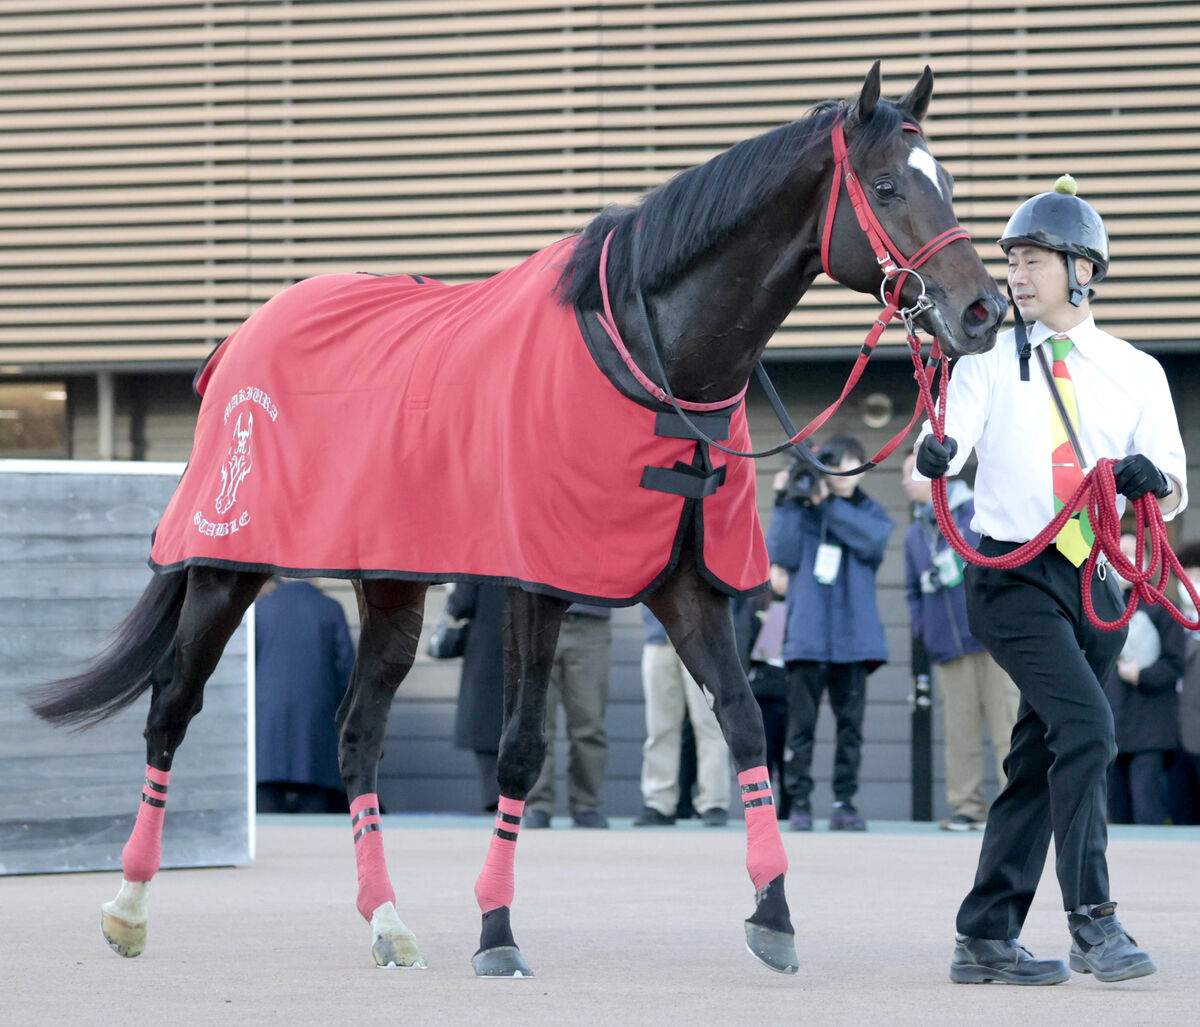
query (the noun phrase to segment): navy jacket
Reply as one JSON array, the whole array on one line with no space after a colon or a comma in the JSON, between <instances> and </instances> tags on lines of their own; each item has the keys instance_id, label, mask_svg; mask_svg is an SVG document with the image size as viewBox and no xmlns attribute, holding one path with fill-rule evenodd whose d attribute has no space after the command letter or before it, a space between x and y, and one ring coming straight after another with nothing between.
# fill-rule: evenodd
<instances>
[{"instance_id":1,"label":"navy jacket","mask_svg":"<svg viewBox=\"0 0 1200 1027\"><path fill-rule=\"evenodd\" d=\"M256 601L256 765L258 782L294 782L341 790L343 784L338 767L334 715L348 685L355 656L341 605L306 581L289 580Z\"/></svg>"},{"instance_id":2,"label":"navy jacket","mask_svg":"<svg viewBox=\"0 0 1200 1027\"><path fill-rule=\"evenodd\" d=\"M502 585L483 583L461 582L455 584L446 602L446 610L452 617L469 619L470 624L465 645L454 727L454 746L459 748L488 753L498 753L503 721L503 616L507 589Z\"/></svg>"},{"instance_id":3,"label":"navy jacket","mask_svg":"<svg viewBox=\"0 0 1200 1027\"><path fill-rule=\"evenodd\" d=\"M928 591L932 584L930 577L934 554L949 548L938 527L931 504L918 507L915 520L907 529L904 540L906 593L913 634L921 639L931 660L935 665L984 648L969 632L964 584L961 580L952 587ZM963 481L948 482L948 496L954 521L966 541L973 547L978 548L980 536L969 527L974 513L974 502L969 488Z\"/></svg>"},{"instance_id":4,"label":"navy jacket","mask_svg":"<svg viewBox=\"0 0 1200 1027\"><path fill-rule=\"evenodd\" d=\"M812 507L790 500L777 505L768 530L767 545L771 561L789 572L787 626L783 654L786 661L800 660L839 663L867 662L872 670L888 660L886 641L877 603L875 579L894 525L883 506L857 488L849 499L832 496ZM843 550L837 577L826 586L814 578L814 560L822 540Z\"/></svg>"}]
</instances>

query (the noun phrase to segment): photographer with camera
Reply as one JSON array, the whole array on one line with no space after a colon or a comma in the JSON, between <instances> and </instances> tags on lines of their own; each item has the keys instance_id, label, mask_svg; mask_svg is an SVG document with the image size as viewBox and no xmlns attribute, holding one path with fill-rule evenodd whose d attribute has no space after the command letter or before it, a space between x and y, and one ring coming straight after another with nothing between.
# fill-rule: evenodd
<instances>
[{"instance_id":1,"label":"photographer with camera","mask_svg":"<svg viewBox=\"0 0 1200 1027\"><path fill-rule=\"evenodd\" d=\"M894 525L883 506L858 488L862 475L838 476L817 473L797 455L791 468L776 475L776 507L767 536L773 590L786 594L787 620L783 654L789 678L789 708L784 770L785 790L793 806L789 822L793 831L813 829L811 760L821 695L826 692L837 724L833 783L834 805L829 824L831 830L866 830L866 823L851 802L858 788L867 675L887 660L886 641L876 599L876 576ZM861 443L851 436L837 436L816 451L817 460L831 469L850 470L864 463L867 457Z\"/></svg>"}]
</instances>

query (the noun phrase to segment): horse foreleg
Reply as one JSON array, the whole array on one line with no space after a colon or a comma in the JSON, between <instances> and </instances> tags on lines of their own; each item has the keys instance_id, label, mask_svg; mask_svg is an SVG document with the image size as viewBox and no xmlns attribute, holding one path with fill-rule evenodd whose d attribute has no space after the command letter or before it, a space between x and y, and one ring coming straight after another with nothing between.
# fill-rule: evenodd
<instances>
[{"instance_id":1,"label":"horse foreleg","mask_svg":"<svg viewBox=\"0 0 1200 1027\"><path fill-rule=\"evenodd\" d=\"M382 580L364 582L357 586L362 627L355 666L349 687L335 718L339 739L339 763L348 794L358 877L357 909L372 926L372 955L376 966L424 968L427 964L412 931L402 922L395 907L395 895L386 866L376 777L386 731L387 718L395 691L413 664L419 638L426 585L416 583Z\"/></svg>"},{"instance_id":2,"label":"horse foreleg","mask_svg":"<svg viewBox=\"0 0 1200 1027\"><path fill-rule=\"evenodd\" d=\"M188 585L174 641L153 672L152 699L146 727L147 761L141 802L132 833L122 852L123 881L117 897L101 906L101 930L107 942L120 956L135 957L146 949L149 884L161 864L162 833L172 760L191 720L202 706L203 686L215 668L225 646L267 576L196 568L189 571Z\"/></svg>"},{"instance_id":3,"label":"horse foreleg","mask_svg":"<svg viewBox=\"0 0 1200 1027\"><path fill-rule=\"evenodd\" d=\"M515 851L527 794L539 776L546 755L546 695L561 619L568 605L565 601L508 589L504 620L505 721L497 764L499 799L493 834L485 862L474 888L482 916L481 943L472 960L476 975L483 977L525 978L534 976L513 938L510 915L515 892Z\"/></svg>"},{"instance_id":4,"label":"horse foreleg","mask_svg":"<svg viewBox=\"0 0 1200 1027\"><path fill-rule=\"evenodd\" d=\"M765 753L765 739L761 715L738 658L728 599L714 591L691 567L678 573L647 603L665 627L684 665L700 687L711 695L713 708L734 760L744 806L747 835L747 868L755 890L756 910L745 922L747 945L752 954L770 968L783 973L797 973L794 934L783 886L788 864L778 824Z\"/></svg>"}]
</instances>

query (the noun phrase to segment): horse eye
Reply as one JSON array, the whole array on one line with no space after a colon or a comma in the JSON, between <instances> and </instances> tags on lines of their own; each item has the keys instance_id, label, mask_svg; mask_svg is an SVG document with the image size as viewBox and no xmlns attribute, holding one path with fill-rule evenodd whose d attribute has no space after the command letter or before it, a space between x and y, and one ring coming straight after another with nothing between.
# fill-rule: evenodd
<instances>
[{"instance_id":1,"label":"horse eye","mask_svg":"<svg viewBox=\"0 0 1200 1027\"><path fill-rule=\"evenodd\" d=\"M882 178L874 182L873 186L877 195L884 199L890 199L895 193L895 185L890 179Z\"/></svg>"}]
</instances>

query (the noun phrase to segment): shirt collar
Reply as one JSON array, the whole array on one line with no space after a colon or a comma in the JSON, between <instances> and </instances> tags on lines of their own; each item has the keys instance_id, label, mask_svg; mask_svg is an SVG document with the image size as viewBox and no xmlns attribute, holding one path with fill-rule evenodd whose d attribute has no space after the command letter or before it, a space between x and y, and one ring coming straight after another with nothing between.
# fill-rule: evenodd
<instances>
[{"instance_id":1,"label":"shirt collar","mask_svg":"<svg viewBox=\"0 0 1200 1027\"><path fill-rule=\"evenodd\" d=\"M1064 333L1056 333L1038 320L1029 330L1029 338L1032 346L1039 346L1052 336L1058 334L1065 334L1070 338L1076 347L1086 353L1094 348L1098 341L1098 333L1093 315L1089 314L1075 326L1071 329Z\"/></svg>"}]
</instances>

